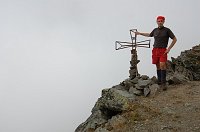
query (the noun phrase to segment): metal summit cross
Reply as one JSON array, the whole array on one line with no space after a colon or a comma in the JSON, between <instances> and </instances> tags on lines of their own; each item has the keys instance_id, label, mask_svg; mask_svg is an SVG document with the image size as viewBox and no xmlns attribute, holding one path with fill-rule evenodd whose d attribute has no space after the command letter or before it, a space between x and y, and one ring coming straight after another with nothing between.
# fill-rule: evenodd
<instances>
[{"instance_id":1,"label":"metal summit cross","mask_svg":"<svg viewBox=\"0 0 200 132\"><path fill-rule=\"evenodd\" d=\"M131 51L131 60L130 62L131 66L129 72L130 76L128 76L132 79L138 76L139 75L138 72L137 65L140 61L139 59L138 61L137 53L137 49L136 51L137 47L151 48L150 47L150 40L146 40L137 42L137 35L134 33L138 30L136 29L131 29L130 31L131 41L133 42L128 42L116 41L115 44L115 49L118 50L128 48L132 48Z\"/></svg>"}]
</instances>

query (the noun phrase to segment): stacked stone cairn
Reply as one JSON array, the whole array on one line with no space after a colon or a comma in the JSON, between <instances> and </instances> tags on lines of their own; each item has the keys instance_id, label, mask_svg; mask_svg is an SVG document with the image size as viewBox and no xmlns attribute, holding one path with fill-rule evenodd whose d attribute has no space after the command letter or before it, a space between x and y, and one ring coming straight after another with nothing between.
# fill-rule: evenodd
<instances>
[{"instance_id":1,"label":"stacked stone cairn","mask_svg":"<svg viewBox=\"0 0 200 132\"><path fill-rule=\"evenodd\" d=\"M130 64L131 66L129 72L130 76L128 76L132 79L136 77L137 76L138 76L137 64L141 61L138 60L137 53L136 49L132 49L131 52L131 59Z\"/></svg>"}]
</instances>

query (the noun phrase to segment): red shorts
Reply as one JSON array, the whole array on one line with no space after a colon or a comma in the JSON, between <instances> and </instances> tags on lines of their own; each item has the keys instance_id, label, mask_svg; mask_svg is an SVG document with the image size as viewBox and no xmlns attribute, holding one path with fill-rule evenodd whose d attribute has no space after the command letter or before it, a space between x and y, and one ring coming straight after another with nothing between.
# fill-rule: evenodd
<instances>
[{"instance_id":1,"label":"red shorts","mask_svg":"<svg viewBox=\"0 0 200 132\"><path fill-rule=\"evenodd\" d=\"M167 60L167 54L164 54L166 50L166 48L153 48L152 53L152 64L158 64L160 62L166 62Z\"/></svg>"}]
</instances>

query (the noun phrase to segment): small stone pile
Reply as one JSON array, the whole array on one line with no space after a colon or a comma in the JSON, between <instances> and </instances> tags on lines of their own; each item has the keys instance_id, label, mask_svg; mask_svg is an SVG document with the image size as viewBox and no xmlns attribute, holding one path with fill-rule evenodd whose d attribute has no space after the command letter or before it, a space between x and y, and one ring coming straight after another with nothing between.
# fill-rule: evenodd
<instances>
[{"instance_id":1,"label":"small stone pile","mask_svg":"<svg viewBox=\"0 0 200 132\"><path fill-rule=\"evenodd\" d=\"M156 85L157 80L156 77L152 77L151 79L146 75L145 75L140 76L142 77L138 76L133 79L127 79L119 84L120 85L113 86L113 88L116 88L121 90L125 89L126 90L131 94L138 95L136 96L140 96L142 95L147 96L149 95L152 88L152 84L154 87L158 87L157 83Z\"/></svg>"}]
</instances>

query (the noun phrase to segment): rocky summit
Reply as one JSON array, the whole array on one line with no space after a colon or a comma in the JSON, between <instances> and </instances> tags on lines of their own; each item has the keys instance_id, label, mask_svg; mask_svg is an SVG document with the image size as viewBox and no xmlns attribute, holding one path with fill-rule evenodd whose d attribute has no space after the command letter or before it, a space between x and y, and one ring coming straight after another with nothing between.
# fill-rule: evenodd
<instances>
[{"instance_id":1,"label":"rocky summit","mask_svg":"<svg viewBox=\"0 0 200 132\"><path fill-rule=\"evenodd\" d=\"M183 51L177 58L173 58L167 62L167 79L168 91L162 91L157 83L157 77L151 77L151 78L146 75L139 75L134 78L131 77L110 88L103 89L101 96L97 101L95 105L92 110L92 113L88 119L76 128L75 132L161 132L159 131L168 132L179 131L181 132L200 131L200 81L200 45L195 46L191 48L193 49Z\"/></svg>"}]
</instances>

